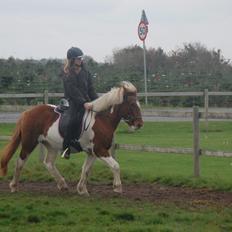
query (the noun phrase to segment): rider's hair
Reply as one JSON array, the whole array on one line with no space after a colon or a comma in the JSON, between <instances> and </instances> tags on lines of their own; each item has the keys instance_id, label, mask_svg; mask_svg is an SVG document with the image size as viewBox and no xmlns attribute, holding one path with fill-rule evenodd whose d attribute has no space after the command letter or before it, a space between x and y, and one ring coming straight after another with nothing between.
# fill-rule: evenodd
<instances>
[{"instance_id":1,"label":"rider's hair","mask_svg":"<svg viewBox=\"0 0 232 232\"><path fill-rule=\"evenodd\" d=\"M65 62L63 70L65 74L68 74L70 71L70 67L71 65L70 64L71 60L66 59Z\"/></svg>"},{"instance_id":2,"label":"rider's hair","mask_svg":"<svg viewBox=\"0 0 232 232\"><path fill-rule=\"evenodd\" d=\"M73 59L66 59L65 62L63 70L65 74L70 74L70 72L72 72L73 65L75 60L75 58L71 58ZM85 67L82 61L81 66L84 70L85 68Z\"/></svg>"}]
</instances>

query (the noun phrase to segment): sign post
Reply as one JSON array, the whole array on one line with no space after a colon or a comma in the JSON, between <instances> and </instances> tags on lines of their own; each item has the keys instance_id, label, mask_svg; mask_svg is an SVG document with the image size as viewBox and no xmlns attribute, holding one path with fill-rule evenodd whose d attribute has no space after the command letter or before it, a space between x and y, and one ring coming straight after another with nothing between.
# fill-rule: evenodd
<instances>
[{"instance_id":1,"label":"sign post","mask_svg":"<svg viewBox=\"0 0 232 232\"><path fill-rule=\"evenodd\" d=\"M148 21L144 10L143 9L140 22L138 26L138 33L139 39L143 41L143 48L144 64L144 80L145 96L145 104L147 105L148 102L147 97L147 80L146 57L146 49L145 40L147 36L148 30Z\"/></svg>"}]
</instances>

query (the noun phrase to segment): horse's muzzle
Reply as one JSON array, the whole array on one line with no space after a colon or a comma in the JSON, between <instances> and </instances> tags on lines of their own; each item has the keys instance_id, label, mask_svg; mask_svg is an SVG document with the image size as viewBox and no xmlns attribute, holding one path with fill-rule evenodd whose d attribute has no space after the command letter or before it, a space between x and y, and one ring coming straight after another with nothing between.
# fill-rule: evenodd
<instances>
[{"instance_id":1,"label":"horse's muzzle","mask_svg":"<svg viewBox=\"0 0 232 232\"><path fill-rule=\"evenodd\" d=\"M140 120L136 120L134 124L134 125L136 128L137 129L141 128L143 125L144 124L142 119Z\"/></svg>"}]
</instances>

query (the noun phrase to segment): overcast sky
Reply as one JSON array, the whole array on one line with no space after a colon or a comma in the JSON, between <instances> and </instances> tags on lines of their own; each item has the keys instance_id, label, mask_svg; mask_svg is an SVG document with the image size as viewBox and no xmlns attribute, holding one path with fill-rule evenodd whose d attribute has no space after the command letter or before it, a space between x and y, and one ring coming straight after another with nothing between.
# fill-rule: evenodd
<instances>
[{"instance_id":1,"label":"overcast sky","mask_svg":"<svg viewBox=\"0 0 232 232\"><path fill-rule=\"evenodd\" d=\"M227 59L232 59L232 32L231 28L232 22L232 0L80 0L0 0L0 58L7 58L10 56L17 58L33 58L37 59L44 58L65 58L67 49L72 46L77 46L81 48L85 54L92 56L97 62L104 62L107 57L111 56L114 49L118 49L133 45L143 45L137 35L137 29L141 16L142 9L145 10L149 23L149 32L146 41L146 46L155 48L162 47L166 52L182 47L184 43L200 42L209 49L221 49L223 56Z\"/></svg>"}]
</instances>

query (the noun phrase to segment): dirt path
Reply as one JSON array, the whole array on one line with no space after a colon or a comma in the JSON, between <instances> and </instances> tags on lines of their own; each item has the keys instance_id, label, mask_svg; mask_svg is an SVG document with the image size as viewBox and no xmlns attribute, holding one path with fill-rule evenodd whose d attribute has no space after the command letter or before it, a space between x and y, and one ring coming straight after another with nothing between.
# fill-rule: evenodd
<instances>
[{"instance_id":1,"label":"dirt path","mask_svg":"<svg viewBox=\"0 0 232 232\"><path fill-rule=\"evenodd\" d=\"M91 197L96 197L109 198L118 197L135 201L144 201L156 203L163 203L167 202L176 204L180 205L184 204L191 205L199 207L208 206L227 206L232 207L232 192L228 192L214 191L207 189L196 189L177 187L164 186L157 184L123 184L123 193L119 195L113 192L111 185L97 184L89 184L88 187ZM56 196L56 195L67 194L77 194L75 190L76 188L76 183L69 183L70 189L68 193L64 192L60 192L56 187L56 184L53 182L26 182L20 184L20 191L23 192ZM0 194L3 193L9 192L8 182L0 182Z\"/></svg>"}]
</instances>

